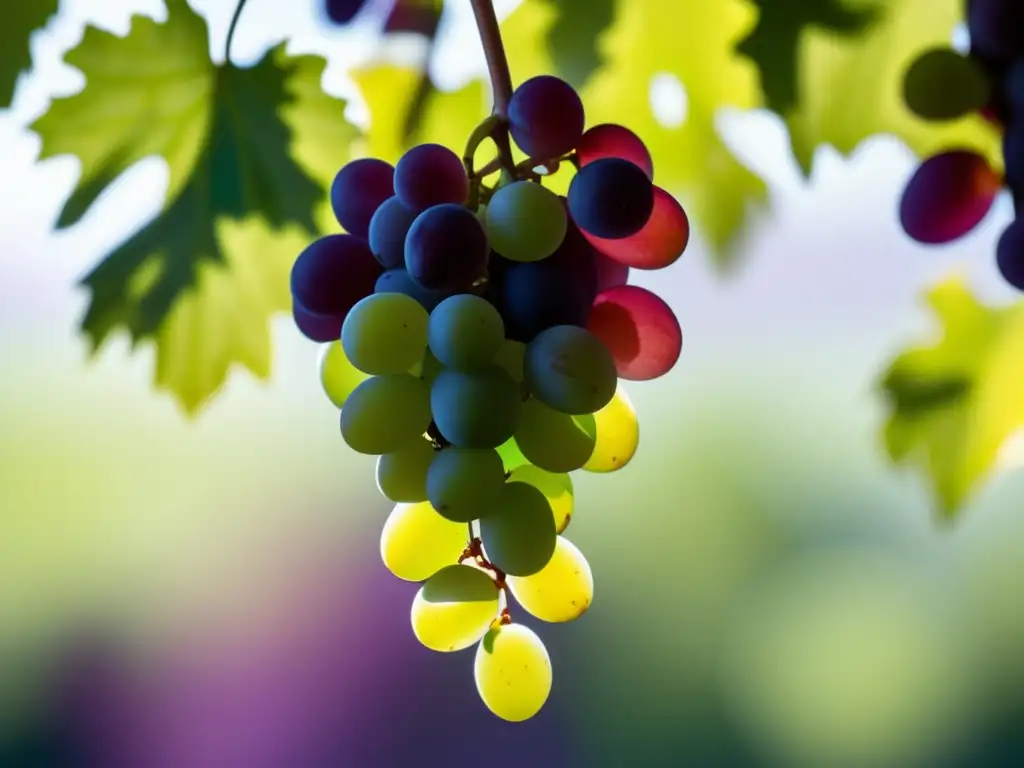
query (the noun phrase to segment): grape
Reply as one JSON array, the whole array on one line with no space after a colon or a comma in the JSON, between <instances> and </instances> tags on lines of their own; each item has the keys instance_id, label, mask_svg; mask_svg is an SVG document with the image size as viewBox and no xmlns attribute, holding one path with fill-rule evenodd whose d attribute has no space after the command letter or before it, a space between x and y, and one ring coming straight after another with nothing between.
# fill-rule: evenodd
<instances>
[{"instance_id":1,"label":"grape","mask_svg":"<svg viewBox=\"0 0 1024 768\"><path fill-rule=\"evenodd\" d=\"M485 272L489 246L482 224L472 212L460 205L444 204L427 209L417 217L407 235L405 251L405 263L410 276L426 289L438 291L453 291L468 287Z\"/></svg>"},{"instance_id":2,"label":"grape","mask_svg":"<svg viewBox=\"0 0 1024 768\"><path fill-rule=\"evenodd\" d=\"M343 319L353 305L373 292L375 283L381 272L381 267L373 256L366 242L352 235L328 235L315 241L300 254L293 265L290 277L292 298L312 315L327 315Z\"/></svg>"},{"instance_id":3,"label":"grape","mask_svg":"<svg viewBox=\"0 0 1024 768\"><path fill-rule=\"evenodd\" d=\"M411 32L429 40L433 40L440 20L440 9L437 3L420 0L396 0L392 6L385 20L383 31L387 33L394 33Z\"/></svg>"},{"instance_id":4,"label":"grape","mask_svg":"<svg viewBox=\"0 0 1024 768\"><path fill-rule=\"evenodd\" d=\"M630 268L621 262L611 258L598 251L596 260L598 277L597 291L601 291L627 284Z\"/></svg>"},{"instance_id":5,"label":"grape","mask_svg":"<svg viewBox=\"0 0 1024 768\"><path fill-rule=\"evenodd\" d=\"M543 493L532 485L521 482L509 482L504 485L491 513L480 520L480 533L488 560L508 575L527 576L540 571L548 562L553 554L557 535L552 509Z\"/></svg>"},{"instance_id":6,"label":"grape","mask_svg":"<svg viewBox=\"0 0 1024 768\"><path fill-rule=\"evenodd\" d=\"M405 206L397 197L393 196L384 201L374 214L369 224L368 241L372 252L385 269L405 269L405 242L407 234L417 214Z\"/></svg>"},{"instance_id":7,"label":"grape","mask_svg":"<svg viewBox=\"0 0 1024 768\"><path fill-rule=\"evenodd\" d=\"M431 443L425 440L414 440L399 450L379 456L376 467L376 479L378 488L382 495L393 502L418 503L427 500L427 475L436 453Z\"/></svg>"},{"instance_id":8,"label":"grape","mask_svg":"<svg viewBox=\"0 0 1024 768\"><path fill-rule=\"evenodd\" d=\"M513 470L518 467L528 464L528 460L523 455L517 444L513 438L508 440L496 449L503 462L506 472Z\"/></svg>"},{"instance_id":9,"label":"grape","mask_svg":"<svg viewBox=\"0 0 1024 768\"><path fill-rule=\"evenodd\" d=\"M650 380L666 374L677 363L682 347L682 331L677 319L669 306L655 294L639 286L621 286L599 294L591 311L588 330L604 343L614 359L619 377L630 380Z\"/></svg>"},{"instance_id":10,"label":"grape","mask_svg":"<svg viewBox=\"0 0 1024 768\"><path fill-rule=\"evenodd\" d=\"M523 361L526 347L523 343L509 339L505 339L493 360L494 363L505 370L516 383L521 383L523 379Z\"/></svg>"},{"instance_id":11,"label":"grape","mask_svg":"<svg viewBox=\"0 0 1024 768\"><path fill-rule=\"evenodd\" d=\"M589 128L583 135L576 148L576 153L581 167L603 158L618 158L632 162L644 171L648 178L653 180L654 173L652 159L643 141L634 133L626 127L615 124L601 124Z\"/></svg>"},{"instance_id":12,"label":"grape","mask_svg":"<svg viewBox=\"0 0 1024 768\"><path fill-rule=\"evenodd\" d=\"M1006 78L1006 93L1008 102L1015 112L1017 116L1017 121L1024 119L1024 56L1021 56L1011 68Z\"/></svg>"},{"instance_id":13,"label":"grape","mask_svg":"<svg viewBox=\"0 0 1024 768\"><path fill-rule=\"evenodd\" d=\"M469 184L462 161L448 148L438 144L422 144L409 149L402 157L395 168L394 185L396 195L406 207L419 213L433 206L447 203L461 205L467 201Z\"/></svg>"},{"instance_id":14,"label":"grape","mask_svg":"<svg viewBox=\"0 0 1024 768\"><path fill-rule=\"evenodd\" d=\"M355 305L349 313L342 328L341 341L347 357L357 369L372 375L405 373L422 359L427 346L428 312L414 299L401 293L382 293L369 296Z\"/></svg>"},{"instance_id":15,"label":"grape","mask_svg":"<svg viewBox=\"0 0 1024 768\"><path fill-rule=\"evenodd\" d=\"M359 12L367 0L325 0L324 4L326 15L329 21L338 25L344 25L350 22Z\"/></svg>"},{"instance_id":16,"label":"grape","mask_svg":"<svg viewBox=\"0 0 1024 768\"><path fill-rule=\"evenodd\" d=\"M593 415L593 424L587 426L594 430L596 441L594 450L582 469L595 473L610 473L621 469L627 465L635 454L639 443L639 424L635 410L624 389L620 385L611 401L603 408Z\"/></svg>"},{"instance_id":17,"label":"grape","mask_svg":"<svg viewBox=\"0 0 1024 768\"><path fill-rule=\"evenodd\" d=\"M487 632L499 611L499 592L492 578L485 572L469 565L449 565L431 576L421 588L414 599L411 611L412 626L415 636L426 647L437 652L452 652L468 648L480 640Z\"/></svg>"},{"instance_id":18,"label":"grape","mask_svg":"<svg viewBox=\"0 0 1024 768\"><path fill-rule=\"evenodd\" d=\"M909 109L923 119L935 121L954 120L979 109L989 102L991 94L991 83L987 73L976 61L948 47L929 49L917 57L905 74L903 84L903 98Z\"/></svg>"},{"instance_id":19,"label":"grape","mask_svg":"<svg viewBox=\"0 0 1024 768\"><path fill-rule=\"evenodd\" d=\"M580 421L593 420L592 416L575 417L555 410L535 399L531 399L523 404L514 438L521 451L531 464L550 472L558 473L571 472L583 466L592 454L595 443L592 429L588 431Z\"/></svg>"},{"instance_id":20,"label":"grape","mask_svg":"<svg viewBox=\"0 0 1024 768\"><path fill-rule=\"evenodd\" d=\"M594 413L606 405L614 395L617 379L614 360L602 342L586 330L572 326L557 326L543 332L528 345L524 365L524 380L529 390L537 399L556 410L573 415Z\"/></svg>"},{"instance_id":21,"label":"grape","mask_svg":"<svg viewBox=\"0 0 1024 768\"><path fill-rule=\"evenodd\" d=\"M970 0L967 19L972 48L988 58L1008 62L1024 54L1024 5L1018 0Z\"/></svg>"},{"instance_id":22,"label":"grape","mask_svg":"<svg viewBox=\"0 0 1024 768\"><path fill-rule=\"evenodd\" d=\"M526 611L540 620L555 623L572 621L580 617L590 606L593 599L594 585L592 572L588 562L578 548L566 539L559 535L551 561L538 573L525 577L509 576L507 583L512 594Z\"/></svg>"},{"instance_id":23,"label":"grape","mask_svg":"<svg viewBox=\"0 0 1024 768\"><path fill-rule=\"evenodd\" d=\"M439 373L445 368L428 348L424 354L423 358L419 364L413 368L411 372L431 386Z\"/></svg>"},{"instance_id":24,"label":"grape","mask_svg":"<svg viewBox=\"0 0 1024 768\"><path fill-rule=\"evenodd\" d=\"M497 290L497 303L505 325L506 334L510 339L528 344L544 331L556 326L586 326L594 296L571 272L563 268L553 257L536 263L518 264L508 271Z\"/></svg>"},{"instance_id":25,"label":"grape","mask_svg":"<svg viewBox=\"0 0 1024 768\"><path fill-rule=\"evenodd\" d=\"M341 328L344 320L344 315L323 315L307 311L293 296L292 303L294 321L299 331L310 340L322 343L339 340Z\"/></svg>"},{"instance_id":26,"label":"grape","mask_svg":"<svg viewBox=\"0 0 1024 768\"><path fill-rule=\"evenodd\" d=\"M341 431L346 443L354 450L362 454L380 455L396 451L419 439L430 425L430 387L420 379L406 373L372 377L362 383L350 394L341 415Z\"/></svg>"},{"instance_id":27,"label":"grape","mask_svg":"<svg viewBox=\"0 0 1024 768\"><path fill-rule=\"evenodd\" d=\"M454 445L467 448L495 448L512 436L518 422L521 400L519 388L507 373L496 365L489 365L470 372L445 369L436 376L430 391L430 405L437 428L446 439Z\"/></svg>"},{"instance_id":28,"label":"grape","mask_svg":"<svg viewBox=\"0 0 1024 768\"><path fill-rule=\"evenodd\" d=\"M1024 195L1024 122L1016 122L1007 127L1003 137L1003 151L1005 170L1005 183L1017 197Z\"/></svg>"},{"instance_id":29,"label":"grape","mask_svg":"<svg viewBox=\"0 0 1024 768\"><path fill-rule=\"evenodd\" d=\"M546 702L552 688L552 669L549 655L540 638L530 628L517 624L498 624L493 626L478 646L474 664L474 676L478 692L487 708L498 717L511 722L522 722L535 716Z\"/></svg>"},{"instance_id":30,"label":"grape","mask_svg":"<svg viewBox=\"0 0 1024 768\"><path fill-rule=\"evenodd\" d=\"M529 156L539 161L556 158L573 150L582 138L585 122L584 110L580 98L571 85L556 77L549 75L541 75L525 81L514 91L508 106L509 131L516 144Z\"/></svg>"},{"instance_id":31,"label":"grape","mask_svg":"<svg viewBox=\"0 0 1024 768\"><path fill-rule=\"evenodd\" d=\"M604 239L591 235L585 235L590 242L601 254L630 267L648 270L662 269L676 262L685 250L689 242L690 228L688 218L683 208L673 196L659 187L654 187L654 205L650 216L640 231L622 239Z\"/></svg>"},{"instance_id":32,"label":"grape","mask_svg":"<svg viewBox=\"0 0 1024 768\"><path fill-rule=\"evenodd\" d=\"M368 378L366 374L360 371L353 366L345 354L339 340L323 346L320 356L318 367L321 385L326 395L337 408L343 408L346 399L357 386Z\"/></svg>"},{"instance_id":33,"label":"grape","mask_svg":"<svg viewBox=\"0 0 1024 768\"><path fill-rule=\"evenodd\" d=\"M625 238L640 231L652 214L654 203L653 184L639 167L628 161L615 158L603 158L583 167L573 179L568 192L568 205L572 218L584 232L606 239Z\"/></svg>"},{"instance_id":34,"label":"grape","mask_svg":"<svg viewBox=\"0 0 1024 768\"><path fill-rule=\"evenodd\" d=\"M378 159L370 158L362 158L349 163L342 168L333 180L330 197L334 215L341 226L350 234L365 240L368 236L370 223L374 214L384 201L394 195L394 169L390 164Z\"/></svg>"},{"instance_id":35,"label":"grape","mask_svg":"<svg viewBox=\"0 0 1024 768\"><path fill-rule=\"evenodd\" d=\"M476 368L489 363L494 359L502 345L505 334L502 320L497 310L485 300L472 294L460 294L444 299L429 316L429 345L432 352L443 365L460 370Z\"/></svg>"},{"instance_id":36,"label":"grape","mask_svg":"<svg viewBox=\"0 0 1024 768\"><path fill-rule=\"evenodd\" d=\"M505 481L505 472L501 457L495 450L449 447L439 452L427 473L426 484L428 498L437 512L451 521L467 523L487 515L503 489Z\"/></svg>"},{"instance_id":37,"label":"grape","mask_svg":"<svg viewBox=\"0 0 1024 768\"><path fill-rule=\"evenodd\" d=\"M402 268L385 271L376 281L375 293L393 293L404 294L414 299L430 313L448 294L444 292L432 291L424 288L411 277L406 270Z\"/></svg>"},{"instance_id":38,"label":"grape","mask_svg":"<svg viewBox=\"0 0 1024 768\"><path fill-rule=\"evenodd\" d=\"M976 227L988 212L1003 182L982 156L970 150L952 150L931 157L921 164L904 190L900 206L900 221L907 235L922 244L943 244L958 239Z\"/></svg>"},{"instance_id":39,"label":"grape","mask_svg":"<svg viewBox=\"0 0 1024 768\"><path fill-rule=\"evenodd\" d=\"M997 266L1005 281L1018 290L1024 291L1024 219L1018 218L1009 225L1000 238L997 247Z\"/></svg>"},{"instance_id":40,"label":"grape","mask_svg":"<svg viewBox=\"0 0 1024 768\"><path fill-rule=\"evenodd\" d=\"M557 195L539 184L529 181L518 181L499 188L490 201L486 210L485 227L490 244L507 259L517 262L534 262L546 258L555 252L566 235L567 219L565 207Z\"/></svg>"},{"instance_id":41,"label":"grape","mask_svg":"<svg viewBox=\"0 0 1024 768\"><path fill-rule=\"evenodd\" d=\"M510 472L509 482L520 482L528 484L536 488L545 496L551 509L555 525L556 533L560 534L565 530L571 521L574 505L574 490L570 476L565 473L551 473L524 462Z\"/></svg>"},{"instance_id":42,"label":"grape","mask_svg":"<svg viewBox=\"0 0 1024 768\"><path fill-rule=\"evenodd\" d=\"M381 536L381 556L386 567L397 577L406 581L417 582L426 580L443 568L456 562L467 545L467 529L465 525L449 521L438 514L428 502L411 504L397 504L386 521Z\"/></svg>"}]
</instances>

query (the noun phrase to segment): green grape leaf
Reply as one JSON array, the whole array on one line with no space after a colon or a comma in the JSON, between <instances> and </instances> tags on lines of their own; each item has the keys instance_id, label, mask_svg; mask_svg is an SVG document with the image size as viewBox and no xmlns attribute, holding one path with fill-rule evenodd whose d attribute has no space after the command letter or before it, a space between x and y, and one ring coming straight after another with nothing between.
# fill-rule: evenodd
<instances>
[{"instance_id":1,"label":"green grape leaf","mask_svg":"<svg viewBox=\"0 0 1024 768\"><path fill-rule=\"evenodd\" d=\"M102 192L136 161L157 154L167 161L170 179L165 210L110 253L82 281L92 294L82 325L95 353L116 329L127 330L134 344L151 339L156 347L155 387L169 391L191 416L220 388L233 364L240 363L262 379L270 375L269 316L290 307L287 276L293 259L310 238L331 224L324 188L346 158L355 131L343 121L344 103L323 93L320 86L325 60L312 56L291 57L279 45L248 70L211 62L205 22L182 0L169 0L166 23L135 16L128 35L121 38L90 28L67 60L82 71L88 84L79 94L57 100L34 127L43 140L43 158L73 153L82 163L82 175L60 218L66 226L85 215Z\"/></svg>"},{"instance_id":2,"label":"green grape leaf","mask_svg":"<svg viewBox=\"0 0 1024 768\"><path fill-rule=\"evenodd\" d=\"M553 60L554 71L576 88L582 87L592 73L603 64L603 58L598 48L598 40L613 21L615 10L615 0L546 0L555 10L557 15L547 31L546 41Z\"/></svg>"},{"instance_id":3,"label":"green grape leaf","mask_svg":"<svg viewBox=\"0 0 1024 768\"><path fill-rule=\"evenodd\" d=\"M3 23L0 27L0 108L7 108L12 103L19 75L31 67L30 40L32 33L44 27L58 9L58 0L20 0L7 3L3 12Z\"/></svg>"},{"instance_id":4,"label":"green grape leaf","mask_svg":"<svg viewBox=\"0 0 1024 768\"><path fill-rule=\"evenodd\" d=\"M942 332L938 343L907 350L896 358L883 376L881 387L891 409L883 433L886 450L893 463L915 465L928 479L943 519L954 518L979 484L995 468L1000 450L1014 434L1024 426L1024 400L1021 396L1021 383L1024 379L1024 302L1004 308L988 308L977 301L961 278L951 278L935 286L926 295L927 303L938 319Z\"/></svg>"},{"instance_id":5,"label":"green grape leaf","mask_svg":"<svg viewBox=\"0 0 1024 768\"><path fill-rule=\"evenodd\" d=\"M797 79L799 42L804 29L816 27L838 35L863 34L878 17L878 9L874 7L849 7L844 0L750 0L760 8L760 15L756 26L736 49L752 59L758 67L767 107L781 114L797 105L798 100Z\"/></svg>"},{"instance_id":6,"label":"green grape leaf","mask_svg":"<svg viewBox=\"0 0 1024 768\"><path fill-rule=\"evenodd\" d=\"M790 131L794 154L805 174L810 172L815 148L828 143L847 156L864 140L879 133L898 136L914 153L924 156L954 144L977 149L1001 168L999 138L995 130L976 114L944 125L920 120L907 109L902 98L902 75L920 53L935 46L949 46L955 29L963 20L963 0L846 0L857 7L876 11L878 19L859 35L841 34L813 27L805 30L799 39L798 104L782 113Z\"/></svg>"}]
</instances>

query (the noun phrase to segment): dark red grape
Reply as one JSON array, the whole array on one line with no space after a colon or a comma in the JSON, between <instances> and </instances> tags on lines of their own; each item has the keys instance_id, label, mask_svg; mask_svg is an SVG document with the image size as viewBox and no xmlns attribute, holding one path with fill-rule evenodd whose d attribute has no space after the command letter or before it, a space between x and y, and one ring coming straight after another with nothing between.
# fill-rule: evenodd
<instances>
[{"instance_id":1,"label":"dark red grape","mask_svg":"<svg viewBox=\"0 0 1024 768\"><path fill-rule=\"evenodd\" d=\"M327 19L334 24L343 25L349 23L359 12L366 3L366 0L325 0L324 7Z\"/></svg>"},{"instance_id":2,"label":"dark red grape","mask_svg":"<svg viewBox=\"0 0 1024 768\"><path fill-rule=\"evenodd\" d=\"M369 229L369 244L372 252L385 269L405 269L404 253L406 236L417 214L406 207L394 196L383 202L371 218Z\"/></svg>"},{"instance_id":3,"label":"dark red grape","mask_svg":"<svg viewBox=\"0 0 1024 768\"><path fill-rule=\"evenodd\" d=\"M626 238L611 240L587 235L587 239L603 254L628 266L648 270L662 269L674 263L682 254L688 245L690 230L688 218L683 208L673 196L659 187L654 187L654 205L650 217L640 231Z\"/></svg>"},{"instance_id":4,"label":"dark red grape","mask_svg":"<svg viewBox=\"0 0 1024 768\"><path fill-rule=\"evenodd\" d=\"M633 163L619 158L602 158L582 167L570 184L568 195L568 206L572 219L585 233L607 239L621 239L637 233L644 227L651 215L654 205L653 185L642 169Z\"/></svg>"},{"instance_id":5,"label":"dark red grape","mask_svg":"<svg viewBox=\"0 0 1024 768\"><path fill-rule=\"evenodd\" d=\"M1003 151L1005 170L1005 184L1019 197L1024 191L1024 122L1016 121L1006 128L1003 138Z\"/></svg>"},{"instance_id":6,"label":"dark red grape","mask_svg":"<svg viewBox=\"0 0 1024 768\"><path fill-rule=\"evenodd\" d=\"M621 262L610 258L599 251L596 251L596 261L598 277L598 292L626 284L629 277L630 268Z\"/></svg>"},{"instance_id":7,"label":"dark red grape","mask_svg":"<svg viewBox=\"0 0 1024 768\"><path fill-rule=\"evenodd\" d=\"M530 79L521 84L513 94L508 107L509 130L514 141L527 155L538 160L552 159L572 151L578 144L583 134L585 123L583 104L576 92L565 80L549 75L542 75Z\"/></svg>"},{"instance_id":8,"label":"dark red grape","mask_svg":"<svg viewBox=\"0 0 1024 768\"><path fill-rule=\"evenodd\" d=\"M497 284L497 307L505 324L506 337L527 344L546 329L562 325L586 326L595 294L566 267L550 257L537 262L518 263L510 267Z\"/></svg>"},{"instance_id":9,"label":"dark red grape","mask_svg":"<svg viewBox=\"0 0 1024 768\"><path fill-rule=\"evenodd\" d=\"M393 185L394 169L391 165L381 160L372 158L363 158L349 163L342 168L334 179L331 189L331 202L335 217L341 226L350 234L367 239L371 218L382 203L395 194Z\"/></svg>"},{"instance_id":10,"label":"dark red grape","mask_svg":"<svg viewBox=\"0 0 1024 768\"><path fill-rule=\"evenodd\" d=\"M298 300L293 297L292 301L293 309L293 319L300 332L307 338L313 341L323 343L336 341L340 338L341 330L346 315L323 315L314 313L304 308Z\"/></svg>"},{"instance_id":11,"label":"dark red grape","mask_svg":"<svg viewBox=\"0 0 1024 768\"><path fill-rule=\"evenodd\" d=\"M395 194L407 208L419 213L433 206L447 203L464 204L468 195L469 185L463 164L456 154L446 147L436 144L422 144L409 149L399 161L395 169L394 180Z\"/></svg>"},{"instance_id":12,"label":"dark red grape","mask_svg":"<svg viewBox=\"0 0 1024 768\"><path fill-rule=\"evenodd\" d=\"M653 162L648 150L641 139L626 127L616 124L602 124L592 127L585 132L576 148L576 153L581 167L603 158L618 158L630 161L642 169L651 180L654 175Z\"/></svg>"},{"instance_id":13,"label":"dark red grape","mask_svg":"<svg viewBox=\"0 0 1024 768\"><path fill-rule=\"evenodd\" d=\"M1007 62L1024 55L1024 4L1019 0L970 0L967 20L972 49L976 50L985 57Z\"/></svg>"},{"instance_id":14,"label":"dark red grape","mask_svg":"<svg viewBox=\"0 0 1024 768\"><path fill-rule=\"evenodd\" d=\"M605 291L598 295L591 310L587 329L602 341L611 352L619 377L629 380L650 380L666 374L678 360L682 346L682 332L678 321L671 309L662 299L646 289L627 285Z\"/></svg>"},{"instance_id":15,"label":"dark red grape","mask_svg":"<svg viewBox=\"0 0 1024 768\"><path fill-rule=\"evenodd\" d=\"M1018 217L1003 233L997 245L997 265L999 270L1006 282L1018 290L1024 291L1024 219Z\"/></svg>"},{"instance_id":16,"label":"dark red grape","mask_svg":"<svg viewBox=\"0 0 1024 768\"><path fill-rule=\"evenodd\" d=\"M428 290L415 281L403 267L399 269L391 269L383 273L376 282L375 293L401 293L409 296L417 301L430 313L449 293Z\"/></svg>"},{"instance_id":17,"label":"dark red grape","mask_svg":"<svg viewBox=\"0 0 1024 768\"><path fill-rule=\"evenodd\" d=\"M405 249L405 264L410 276L427 289L437 291L455 291L468 288L476 278L482 276L486 268L489 246L483 227L476 215L461 205L443 204L427 209L417 217L407 235Z\"/></svg>"},{"instance_id":18,"label":"dark red grape","mask_svg":"<svg viewBox=\"0 0 1024 768\"><path fill-rule=\"evenodd\" d=\"M952 150L930 157L921 164L906 186L900 203L900 219L904 230L913 239L924 244L944 244L960 238L976 227L988 212L1003 181L982 156L970 150Z\"/></svg>"},{"instance_id":19,"label":"dark red grape","mask_svg":"<svg viewBox=\"0 0 1024 768\"><path fill-rule=\"evenodd\" d=\"M373 292L375 283L382 270L365 241L352 235L342 234L325 236L313 242L297 258L291 270L291 294L304 308L314 314L344 317L354 304Z\"/></svg>"}]
</instances>

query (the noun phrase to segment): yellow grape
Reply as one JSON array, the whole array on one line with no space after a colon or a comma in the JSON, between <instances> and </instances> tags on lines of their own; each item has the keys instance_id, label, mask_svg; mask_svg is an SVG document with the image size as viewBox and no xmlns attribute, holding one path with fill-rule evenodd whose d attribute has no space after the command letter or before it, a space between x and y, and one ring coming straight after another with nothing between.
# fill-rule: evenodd
<instances>
[{"instance_id":1,"label":"yellow grape","mask_svg":"<svg viewBox=\"0 0 1024 768\"><path fill-rule=\"evenodd\" d=\"M604 407L593 414L596 443L590 458L583 466L584 470L597 473L614 472L626 466L636 453L639 441L639 425L635 410L623 387L619 385L611 401Z\"/></svg>"},{"instance_id":2,"label":"yellow grape","mask_svg":"<svg viewBox=\"0 0 1024 768\"><path fill-rule=\"evenodd\" d=\"M359 384L366 380L369 376L355 368L349 361L339 340L322 346L319 359L318 366L321 385L323 390L332 403L338 408L342 408L349 395Z\"/></svg>"},{"instance_id":3,"label":"yellow grape","mask_svg":"<svg viewBox=\"0 0 1024 768\"><path fill-rule=\"evenodd\" d=\"M467 525L447 520L436 512L428 501L417 503L396 505L385 523L381 537L381 556L386 567L398 578L414 582L424 581L446 566L456 563L467 543Z\"/></svg>"},{"instance_id":4,"label":"yellow grape","mask_svg":"<svg viewBox=\"0 0 1024 768\"><path fill-rule=\"evenodd\" d=\"M558 536L554 554L548 564L538 573L525 577L507 577L507 583L514 597L527 612L539 619L549 622L567 622L579 618L589 607L593 599L594 587L592 571L586 559L577 547L565 538Z\"/></svg>"},{"instance_id":5,"label":"yellow grape","mask_svg":"<svg viewBox=\"0 0 1024 768\"><path fill-rule=\"evenodd\" d=\"M430 577L418 592L412 604L411 618L414 635L426 647L437 652L452 652L468 648L483 637L499 612L499 590L489 574L475 567L457 564L445 567Z\"/></svg>"},{"instance_id":6,"label":"yellow grape","mask_svg":"<svg viewBox=\"0 0 1024 768\"><path fill-rule=\"evenodd\" d=\"M552 685L552 669L549 655L540 638L531 630L523 625L513 624L502 625L495 623L479 645L475 656L474 675L479 695L490 711L506 721L519 722L527 720L538 713L548 698Z\"/></svg>"},{"instance_id":7,"label":"yellow grape","mask_svg":"<svg viewBox=\"0 0 1024 768\"><path fill-rule=\"evenodd\" d=\"M554 517L556 533L562 533L570 523L574 507L574 491L570 475L565 473L551 473L529 464L523 464L513 469L509 478L508 482L524 482L537 488L547 499L551 507Z\"/></svg>"}]
</instances>

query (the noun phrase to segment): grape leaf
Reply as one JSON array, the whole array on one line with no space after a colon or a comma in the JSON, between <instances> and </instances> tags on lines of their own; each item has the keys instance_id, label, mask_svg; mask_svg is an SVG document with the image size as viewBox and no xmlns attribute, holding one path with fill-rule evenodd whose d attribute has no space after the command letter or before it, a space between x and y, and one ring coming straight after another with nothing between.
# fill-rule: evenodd
<instances>
[{"instance_id":1,"label":"grape leaf","mask_svg":"<svg viewBox=\"0 0 1024 768\"><path fill-rule=\"evenodd\" d=\"M30 40L32 33L45 26L51 17L57 12L58 0L22 0L7 3L3 11L3 23L0 27L0 108L6 108L12 103L19 75L31 66Z\"/></svg>"},{"instance_id":2,"label":"grape leaf","mask_svg":"<svg viewBox=\"0 0 1024 768\"><path fill-rule=\"evenodd\" d=\"M873 7L855 8L847 6L843 0L750 0L760 8L760 15L756 26L736 49L752 59L758 67L767 107L782 114L798 103L797 77L799 41L804 30L814 26L839 35L863 34L870 24L878 18L878 9Z\"/></svg>"},{"instance_id":3,"label":"grape leaf","mask_svg":"<svg viewBox=\"0 0 1024 768\"><path fill-rule=\"evenodd\" d=\"M615 9L615 0L546 0L555 10L557 15L547 31L546 41L553 60L554 71L576 88L582 87L592 73L602 65L603 59L598 48L598 40L613 21Z\"/></svg>"},{"instance_id":4,"label":"grape leaf","mask_svg":"<svg viewBox=\"0 0 1024 768\"><path fill-rule=\"evenodd\" d=\"M864 140L877 134L895 135L922 157L953 144L975 148L1001 167L998 134L978 115L941 125L924 121L911 114L902 101L902 76L912 61L924 50L937 46L949 46L955 27L963 21L963 0L857 0L857 6L874 9L879 16L863 35L845 35L814 28L806 29L799 42L798 105L782 113L790 131L794 154L805 173L810 172L814 151L823 142L848 155Z\"/></svg>"},{"instance_id":5,"label":"grape leaf","mask_svg":"<svg viewBox=\"0 0 1024 768\"><path fill-rule=\"evenodd\" d=\"M942 517L949 519L956 515L985 476L993 470L1000 449L1015 432L1024 427L1024 400L1021 396L1021 383L1024 379L1024 302L1005 308L989 308L980 304L960 278L951 278L935 286L926 295L927 302L941 324L943 333L938 344L911 349L899 355L885 373L881 385L891 410L883 431L886 450L893 463L915 465L928 478Z\"/></svg>"},{"instance_id":6,"label":"grape leaf","mask_svg":"<svg viewBox=\"0 0 1024 768\"><path fill-rule=\"evenodd\" d=\"M82 163L82 175L60 218L64 226L79 220L118 176L143 157L160 155L168 162L170 181L165 210L105 257L82 281L92 294L82 325L95 353L116 329L128 330L134 345L146 339L156 342L155 387L170 391L190 415L221 387L233 363L240 363L262 379L270 375L269 315L289 308L287 277L292 260L307 241L330 224L323 190L346 157L355 132L342 119L344 103L324 94L319 85L326 62L315 56L291 57L279 45L249 69L211 63L205 22L182 0L169 0L166 23L134 16L128 35L122 38L91 28L66 59L84 73L88 85L80 93L56 101L34 127L43 140L42 158L73 153Z\"/></svg>"}]
</instances>

